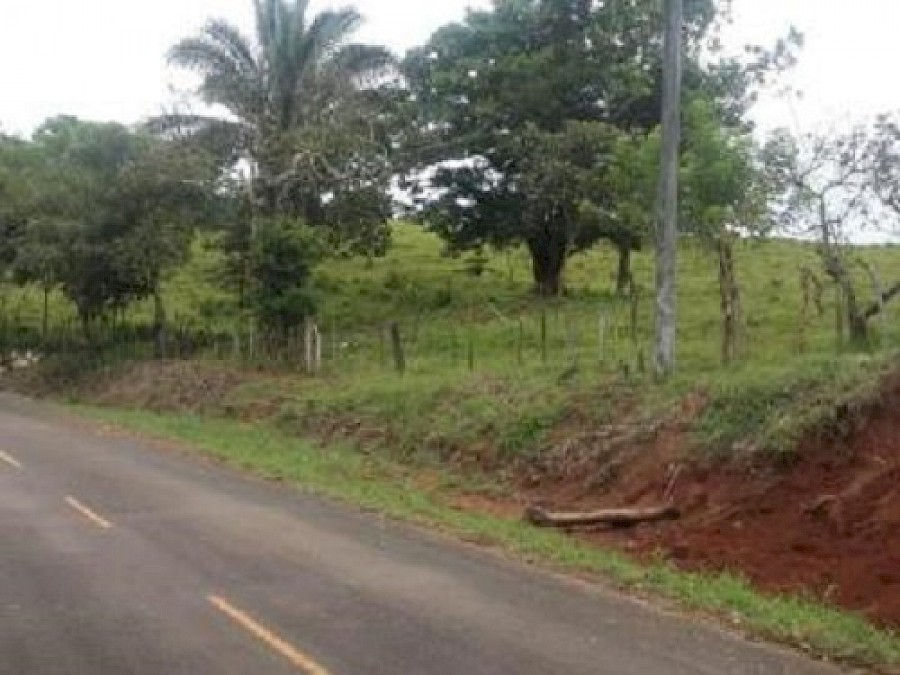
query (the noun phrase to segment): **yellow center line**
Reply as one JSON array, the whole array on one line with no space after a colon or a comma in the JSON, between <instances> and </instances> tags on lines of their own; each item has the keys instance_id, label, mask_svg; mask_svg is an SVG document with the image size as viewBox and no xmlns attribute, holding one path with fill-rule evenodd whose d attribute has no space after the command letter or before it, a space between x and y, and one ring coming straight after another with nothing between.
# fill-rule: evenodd
<instances>
[{"instance_id":1,"label":"yellow center line","mask_svg":"<svg viewBox=\"0 0 900 675\"><path fill-rule=\"evenodd\" d=\"M0 451L0 461L2 461L16 469L22 470L22 464L7 453Z\"/></svg>"},{"instance_id":2,"label":"yellow center line","mask_svg":"<svg viewBox=\"0 0 900 675\"><path fill-rule=\"evenodd\" d=\"M237 624L266 644L308 675L329 675L328 671L317 663L311 658L255 621L244 612L230 604L221 597L210 595L207 599L212 605L232 619Z\"/></svg>"},{"instance_id":3,"label":"yellow center line","mask_svg":"<svg viewBox=\"0 0 900 675\"><path fill-rule=\"evenodd\" d=\"M102 529L109 529L112 527L112 523L85 506L73 497L69 496L66 498L66 502L74 509L86 518Z\"/></svg>"}]
</instances>

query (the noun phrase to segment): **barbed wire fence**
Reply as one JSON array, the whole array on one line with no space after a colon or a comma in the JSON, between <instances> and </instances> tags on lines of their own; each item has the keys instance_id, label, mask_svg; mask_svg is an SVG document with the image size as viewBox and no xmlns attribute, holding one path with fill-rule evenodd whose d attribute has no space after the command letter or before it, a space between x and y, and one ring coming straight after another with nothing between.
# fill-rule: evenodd
<instances>
[{"instance_id":1,"label":"barbed wire fence","mask_svg":"<svg viewBox=\"0 0 900 675\"><path fill-rule=\"evenodd\" d=\"M547 302L518 314L506 313L491 305L463 319L459 314L417 312L359 327L331 318L312 320L282 335L259 332L248 319L229 326L199 317L174 316L166 328L165 348L160 350L159 337L151 323L115 317L93 325L89 336L74 318L47 322L47 329L11 311L0 313L0 367L35 356L73 356L87 367L117 362L155 359L205 359L247 367L326 376L351 376L374 371L401 375L455 371L478 373L529 371L543 372L562 381L602 373L619 373L629 377L648 376L652 328L653 297L638 286L628 298L608 298L592 302ZM784 356L845 351L849 346L844 324L842 296L836 288L815 285L801 273L796 300L751 299L741 321L739 363L776 354ZM699 322L683 321L684 360L694 369L713 370L725 366L720 359L721 317L707 310ZM873 324L874 347L900 346L900 312L895 307ZM752 308L780 301L778 321ZM686 309L695 303L712 303L709 292L681 298Z\"/></svg>"}]
</instances>

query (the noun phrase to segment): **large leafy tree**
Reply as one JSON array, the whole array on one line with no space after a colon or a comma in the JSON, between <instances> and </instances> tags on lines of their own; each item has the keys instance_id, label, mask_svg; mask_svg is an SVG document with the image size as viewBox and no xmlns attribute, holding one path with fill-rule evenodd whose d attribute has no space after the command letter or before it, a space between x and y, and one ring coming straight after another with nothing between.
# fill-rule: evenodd
<instances>
[{"instance_id":1,"label":"large leafy tree","mask_svg":"<svg viewBox=\"0 0 900 675\"><path fill-rule=\"evenodd\" d=\"M209 154L170 141L161 143L158 139L142 137L138 139L135 156L119 173L111 199L122 229L121 234L129 267L141 287L154 301L154 330L158 356L165 356L167 351L167 316L162 289L165 275L188 259L196 228L204 224L215 212L216 167Z\"/></svg>"},{"instance_id":2,"label":"large leafy tree","mask_svg":"<svg viewBox=\"0 0 900 675\"><path fill-rule=\"evenodd\" d=\"M327 10L312 16L308 0L255 0L256 35L248 36L223 19L210 21L200 35L181 40L170 52L171 63L197 72L201 78L198 93L205 103L224 109L228 115L173 114L155 121L156 128L179 131L215 147L229 163L240 162L247 175L246 187L254 211L264 216L287 215L300 218L315 226L331 226L330 232L346 234L345 211L352 210L356 227L351 234L377 250L383 243L390 204L388 197L387 138L373 109L383 95L392 58L384 48L353 43L349 40L362 20L354 9Z\"/></svg>"},{"instance_id":3,"label":"large leafy tree","mask_svg":"<svg viewBox=\"0 0 900 675\"><path fill-rule=\"evenodd\" d=\"M186 155L180 146L131 131L121 125L84 122L68 116L49 120L36 131L28 146L40 162L33 194L19 212L21 223L12 242L14 253L13 265L19 280L38 283L47 290L57 285L75 305L89 338L94 321L135 300L153 297L157 300L157 328L162 332L164 319L160 289L164 273L185 259L194 227L204 215L204 196L213 193L210 184L215 178L215 166L202 155Z\"/></svg>"},{"instance_id":4,"label":"large leafy tree","mask_svg":"<svg viewBox=\"0 0 900 675\"><path fill-rule=\"evenodd\" d=\"M657 167L650 167L647 139L659 122L661 105L663 3L658 0L623 2L594 2L590 0L497 0L489 11L470 12L464 22L443 27L422 47L411 52L403 65L410 95L408 124L397 140L407 150L410 185L426 220L454 248L524 244L533 256L536 288L545 295L559 292L564 265L558 264L560 247L566 251L562 259L600 239L610 240L620 252L618 290L623 293L630 280L630 253L640 247L652 225L640 206L652 207L656 195L644 196L648 185L654 190ZM686 52L684 86L687 101L700 97L715 101L716 116L724 126L747 128L746 115L762 86L793 63L802 38L794 30L770 49L750 46L742 57L723 56L718 29L728 17L730 3L724 0L687 0L685 7ZM528 222L534 195L525 192L529 162L523 137L560 134L572 122L604 124L619 129L624 134L611 156L596 162L593 186L586 193L568 193L582 202L580 226L573 229L568 217L572 204L549 215L541 231ZM584 164L576 153L573 164Z\"/></svg>"},{"instance_id":5,"label":"large leafy tree","mask_svg":"<svg viewBox=\"0 0 900 675\"><path fill-rule=\"evenodd\" d=\"M437 169L435 183L442 185L439 196L432 199L427 210L429 226L443 236L453 251L489 244L498 248L524 240L531 254L534 278L542 295L557 295L561 290L562 271L569 256L590 246L607 231L609 206L599 185L606 173L620 133L616 128L602 122L569 122L556 131L545 131L530 122L517 134L504 140L504 151L517 159L516 173L491 173L485 159L474 159L469 166Z\"/></svg>"},{"instance_id":6,"label":"large leafy tree","mask_svg":"<svg viewBox=\"0 0 900 675\"><path fill-rule=\"evenodd\" d=\"M16 242L23 232L29 211L35 202L37 191L42 182L43 163L31 143L21 139L0 134L0 279L9 270L16 257L17 251Z\"/></svg>"},{"instance_id":7,"label":"large leafy tree","mask_svg":"<svg viewBox=\"0 0 900 675\"><path fill-rule=\"evenodd\" d=\"M284 339L308 317L313 314L315 307L311 278L312 272L322 253L320 240L313 229L299 225L293 220L278 219L268 223L252 244L249 264L252 282L248 295L248 300L257 318L260 328L270 336Z\"/></svg>"},{"instance_id":8,"label":"large leafy tree","mask_svg":"<svg viewBox=\"0 0 900 675\"><path fill-rule=\"evenodd\" d=\"M741 296L735 261L734 243L740 236L762 236L771 229L770 202L774 195L774 189L763 168L759 149L751 135L739 126L730 126L722 121L715 106L708 100L699 99L688 105L685 116L685 151L682 158L682 219L686 229L696 236L715 255L717 263L722 325L722 360L727 364L737 358L741 316Z\"/></svg>"},{"instance_id":9,"label":"large leafy tree","mask_svg":"<svg viewBox=\"0 0 900 675\"><path fill-rule=\"evenodd\" d=\"M18 243L20 272L25 279L49 286L51 273L55 282L75 305L87 334L94 320L142 295L143 291L129 268L121 238L122 224L115 214L113 195L118 175L135 154L134 140L122 125L89 123L70 117L59 117L46 121L35 133L31 141L44 162L44 175L37 197L27 215L28 221ZM48 259L47 248L55 244L66 253L51 270L42 264L34 264L38 257ZM42 252L40 256L26 255L30 252Z\"/></svg>"},{"instance_id":10,"label":"large leafy tree","mask_svg":"<svg viewBox=\"0 0 900 675\"><path fill-rule=\"evenodd\" d=\"M43 293L42 324L42 336L46 338L49 328L49 296L60 281L60 273L65 263L67 253L64 249L63 229L58 222L48 219L37 218L26 221L27 225L22 227L8 243L13 252L12 267L14 281L23 284L33 283L39 286Z\"/></svg>"},{"instance_id":11,"label":"large leafy tree","mask_svg":"<svg viewBox=\"0 0 900 675\"><path fill-rule=\"evenodd\" d=\"M651 231L654 217L654 204L660 160L660 137L657 131L646 133L639 132L621 133L614 144L606 172L597 172L590 178L589 189L580 205L581 220L594 226L596 234L609 241L617 249L619 260L616 278L616 293L621 296L632 290L633 278L631 266L632 252L640 249Z\"/></svg>"},{"instance_id":12,"label":"large leafy tree","mask_svg":"<svg viewBox=\"0 0 900 675\"><path fill-rule=\"evenodd\" d=\"M409 54L404 68L411 95L412 121L402 140L409 153L411 175L428 220L455 247L476 247L486 244L524 244L532 255L536 288L545 295L559 292L566 257L589 243L604 235L604 227L573 229L569 221L575 202L543 213L542 228L534 228L532 220L534 195L526 190L531 181L528 137L565 133L567 122L602 123L627 131L651 129L659 121L659 103L661 3L653 0L624 3L597 3L586 0L498 0L490 11L470 12L465 22L440 29L426 45ZM694 49L717 14L713 0L688 2L687 34ZM620 237L624 250L634 243ZM597 162L597 170L602 171L606 162ZM573 201L584 196L568 193ZM598 194L601 205L608 201Z\"/></svg>"},{"instance_id":13,"label":"large leafy tree","mask_svg":"<svg viewBox=\"0 0 900 675\"><path fill-rule=\"evenodd\" d=\"M682 232L690 234L716 257L722 314L722 361L731 362L737 354L740 318L740 292L734 254L734 242L742 236L764 236L773 226L770 209L775 190L765 170L761 151L744 125L730 125L721 108L708 99L697 98L685 107L683 145L680 170L680 220ZM659 130L647 134L639 133L619 136L606 176L595 183L594 194L605 195L611 207L604 210L598 201L586 201L582 206L585 217L593 219L612 242L623 239L620 249L638 245L649 232L654 218L656 189L661 147ZM620 257L618 284L620 291L629 286L630 272L626 253Z\"/></svg>"}]
</instances>

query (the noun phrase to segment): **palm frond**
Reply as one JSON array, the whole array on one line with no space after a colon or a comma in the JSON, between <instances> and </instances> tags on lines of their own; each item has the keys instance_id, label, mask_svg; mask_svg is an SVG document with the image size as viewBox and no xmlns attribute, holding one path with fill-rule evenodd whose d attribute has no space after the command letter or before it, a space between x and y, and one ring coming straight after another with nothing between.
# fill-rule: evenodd
<instances>
[{"instance_id":1,"label":"palm frond","mask_svg":"<svg viewBox=\"0 0 900 675\"><path fill-rule=\"evenodd\" d=\"M211 76L245 78L250 74L242 70L242 64L235 59L229 51L227 47L204 36L185 38L175 45L168 54L168 60L172 64L198 72L204 77Z\"/></svg>"},{"instance_id":2,"label":"palm frond","mask_svg":"<svg viewBox=\"0 0 900 675\"><path fill-rule=\"evenodd\" d=\"M337 10L326 10L317 15L308 29L307 38L313 47L317 62L321 64L331 59L362 24L363 18L356 9L350 7Z\"/></svg>"},{"instance_id":3,"label":"palm frond","mask_svg":"<svg viewBox=\"0 0 900 675\"><path fill-rule=\"evenodd\" d=\"M279 37L281 32L280 27L286 14L290 12L284 0L254 0L256 30L258 43L267 61L271 62L280 42Z\"/></svg>"},{"instance_id":4,"label":"palm frond","mask_svg":"<svg viewBox=\"0 0 900 675\"><path fill-rule=\"evenodd\" d=\"M259 66L255 50L249 39L241 33L239 29L226 21L214 19L208 22L204 30L204 34L209 40L218 44L229 53L235 63L240 65L241 69L246 72L256 72Z\"/></svg>"},{"instance_id":5,"label":"palm frond","mask_svg":"<svg viewBox=\"0 0 900 675\"><path fill-rule=\"evenodd\" d=\"M310 0L296 0L292 11L291 24L291 32L297 36L302 36L306 34L307 30L307 16L309 9Z\"/></svg>"},{"instance_id":6,"label":"palm frond","mask_svg":"<svg viewBox=\"0 0 900 675\"><path fill-rule=\"evenodd\" d=\"M231 39L240 35L231 31L223 23L209 24L203 35L182 40L170 50L168 61L200 73L202 77L199 92L207 102L223 105L235 115L246 118L255 114L262 104L260 99L261 79L259 68L246 42L242 39L235 41Z\"/></svg>"}]
</instances>

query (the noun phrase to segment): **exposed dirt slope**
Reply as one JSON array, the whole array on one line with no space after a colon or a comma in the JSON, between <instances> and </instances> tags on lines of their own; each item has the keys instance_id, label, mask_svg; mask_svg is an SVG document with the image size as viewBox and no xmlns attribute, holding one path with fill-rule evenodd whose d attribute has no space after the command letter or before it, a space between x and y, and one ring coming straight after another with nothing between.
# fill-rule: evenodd
<instances>
[{"instance_id":1,"label":"exposed dirt slope","mask_svg":"<svg viewBox=\"0 0 900 675\"><path fill-rule=\"evenodd\" d=\"M861 612L885 626L900 627L900 377L886 383L882 400L855 412L854 430L846 439L810 440L800 448L796 461L786 468L757 460L739 465L700 466L688 459L687 437L677 421L660 430L653 439L627 452L631 460L621 468L615 480L598 490L588 474L532 483L525 490L530 499L565 509L659 504L670 499L684 511L682 520L624 531L596 531L582 535L592 540L614 544L642 556L662 554L686 569L725 570L743 574L765 589L811 594L825 601Z\"/></svg>"}]
</instances>

